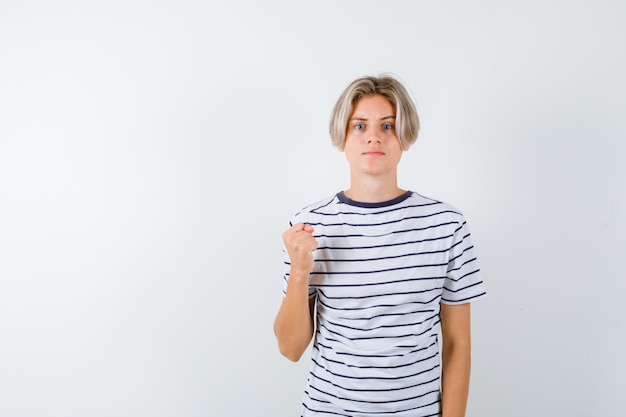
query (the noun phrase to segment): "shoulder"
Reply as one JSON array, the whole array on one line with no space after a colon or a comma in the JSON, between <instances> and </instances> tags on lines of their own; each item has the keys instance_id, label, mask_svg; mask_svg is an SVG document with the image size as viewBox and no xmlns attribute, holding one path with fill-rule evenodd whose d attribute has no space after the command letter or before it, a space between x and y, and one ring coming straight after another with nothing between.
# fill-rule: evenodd
<instances>
[{"instance_id":1,"label":"shoulder","mask_svg":"<svg viewBox=\"0 0 626 417\"><path fill-rule=\"evenodd\" d=\"M406 200L406 204L416 208L422 209L429 212L449 217L453 219L457 219L460 221L464 221L464 216L461 210L455 206L447 202L423 195L411 190L411 196Z\"/></svg>"},{"instance_id":2,"label":"shoulder","mask_svg":"<svg viewBox=\"0 0 626 417\"><path fill-rule=\"evenodd\" d=\"M320 215L329 210L329 208L337 204L338 200L336 193L335 195L329 196L315 202L304 207L300 210L293 216L292 223L293 224L300 222L310 222L312 218L318 217Z\"/></svg>"}]
</instances>

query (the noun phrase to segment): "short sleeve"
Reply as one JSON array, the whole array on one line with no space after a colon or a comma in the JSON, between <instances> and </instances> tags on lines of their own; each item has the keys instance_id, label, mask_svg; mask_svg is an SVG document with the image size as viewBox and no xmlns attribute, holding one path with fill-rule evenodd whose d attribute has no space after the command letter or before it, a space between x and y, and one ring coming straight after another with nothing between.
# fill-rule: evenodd
<instances>
[{"instance_id":1,"label":"short sleeve","mask_svg":"<svg viewBox=\"0 0 626 417\"><path fill-rule=\"evenodd\" d=\"M486 290L475 252L470 233L466 221L463 219L461 224L455 231L449 253L446 279L444 283L441 302L445 304L463 304L477 299L486 295Z\"/></svg>"}]
</instances>

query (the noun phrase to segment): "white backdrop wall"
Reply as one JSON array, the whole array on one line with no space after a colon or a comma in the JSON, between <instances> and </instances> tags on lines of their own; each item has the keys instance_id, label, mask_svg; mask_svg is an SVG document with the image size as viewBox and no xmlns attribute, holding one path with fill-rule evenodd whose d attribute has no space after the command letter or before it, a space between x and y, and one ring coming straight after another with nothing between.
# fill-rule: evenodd
<instances>
[{"instance_id":1,"label":"white backdrop wall","mask_svg":"<svg viewBox=\"0 0 626 417\"><path fill-rule=\"evenodd\" d=\"M626 7L622 1L320 1L316 2L168 1L4 1L0 3L0 417L145 416L297 416L308 369L308 354L296 365L279 356L271 326L281 298L281 233L297 209L348 187L348 165L330 143L326 128L331 108L342 89L357 76L390 72L400 75L414 94L423 125L418 142L404 157L400 167L400 185L458 206L468 218L488 287L488 297L473 306L473 371L468 416L626 416L626 340L622 299L626 289L623 265L626 208L624 154L626 95L624 43Z\"/></svg>"}]
</instances>

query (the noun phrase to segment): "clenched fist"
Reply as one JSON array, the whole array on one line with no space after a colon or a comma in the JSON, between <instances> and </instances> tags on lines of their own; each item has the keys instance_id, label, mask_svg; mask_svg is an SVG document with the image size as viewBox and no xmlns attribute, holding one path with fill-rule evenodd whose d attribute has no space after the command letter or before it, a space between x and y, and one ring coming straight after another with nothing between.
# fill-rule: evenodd
<instances>
[{"instance_id":1,"label":"clenched fist","mask_svg":"<svg viewBox=\"0 0 626 417\"><path fill-rule=\"evenodd\" d=\"M317 241L313 236L314 229L310 225L302 223L296 223L284 232L282 237L291 262L291 275L300 275L308 277L314 266L314 261L312 253L317 249L318 245Z\"/></svg>"}]
</instances>

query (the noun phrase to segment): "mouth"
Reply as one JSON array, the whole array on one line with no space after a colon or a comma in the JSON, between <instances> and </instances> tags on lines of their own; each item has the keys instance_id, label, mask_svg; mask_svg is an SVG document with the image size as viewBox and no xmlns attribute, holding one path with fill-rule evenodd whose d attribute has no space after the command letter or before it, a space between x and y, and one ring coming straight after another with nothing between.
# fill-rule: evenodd
<instances>
[{"instance_id":1,"label":"mouth","mask_svg":"<svg viewBox=\"0 0 626 417\"><path fill-rule=\"evenodd\" d=\"M363 155L368 156L380 156L384 155L384 152L380 150L371 150L364 152Z\"/></svg>"}]
</instances>

